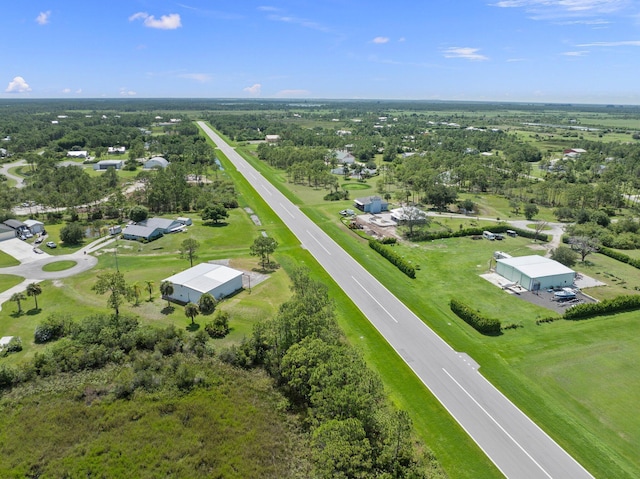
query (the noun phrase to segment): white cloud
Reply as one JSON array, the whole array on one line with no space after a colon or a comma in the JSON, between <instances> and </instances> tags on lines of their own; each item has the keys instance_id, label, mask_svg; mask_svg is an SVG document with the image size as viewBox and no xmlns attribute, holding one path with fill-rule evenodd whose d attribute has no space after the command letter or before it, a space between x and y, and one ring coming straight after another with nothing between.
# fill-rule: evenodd
<instances>
[{"instance_id":1,"label":"white cloud","mask_svg":"<svg viewBox=\"0 0 640 479\"><path fill-rule=\"evenodd\" d=\"M261 84L257 83L249 87L244 87L243 91L248 93L253 96L259 96L261 93Z\"/></svg>"},{"instance_id":2,"label":"white cloud","mask_svg":"<svg viewBox=\"0 0 640 479\"><path fill-rule=\"evenodd\" d=\"M138 93L125 87L121 87L119 91L120 95L123 96L134 96Z\"/></svg>"},{"instance_id":3,"label":"white cloud","mask_svg":"<svg viewBox=\"0 0 640 479\"><path fill-rule=\"evenodd\" d=\"M490 5L497 7L504 8L520 8L525 10L533 19L540 20L547 20L570 17L580 17L606 15L617 13L633 5L633 0L502 0Z\"/></svg>"},{"instance_id":4,"label":"white cloud","mask_svg":"<svg viewBox=\"0 0 640 479\"><path fill-rule=\"evenodd\" d=\"M212 80L212 76L208 74L204 73L184 73L184 74L177 75L181 78L183 78L193 80L203 83L204 83L208 82Z\"/></svg>"},{"instance_id":5,"label":"white cloud","mask_svg":"<svg viewBox=\"0 0 640 479\"><path fill-rule=\"evenodd\" d=\"M377 44L385 44L389 42L389 38L387 37L377 36L379 37L375 37L372 41L372 43Z\"/></svg>"},{"instance_id":6,"label":"white cloud","mask_svg":"<svg viewBox=\"0 0 640 479\"><path fill-rule=\"evenodd\" d=\"M30 92L31 88L24 78L20 76L16 76L9 83L5 91L7 93L21 93Z\"/></svg>"},{"instance_id":7,"label":"white cloud","mask_svg":"<svg viewBox=\"0 0 640 479\"><path fill-rule=\"evenodd\" d=\"M67 94L71 93L71 89L69 88L64 88L62 91L62 93Z\"/></svg>"},{"instance_id":8,"label":"white cloud","mask_svg":"<svg viewBox=\"0 0 640 479\"><path fill-rule=\"evenodd\" d=\"M129 21L142 20L144 25L149 28L169 30L180 28L182 26L180 15L175 13L167 15L163 15L157 20L154 15L150 15L146 12L137 12L129 17Z\"/></svg>"},{"instance_id":9,"label":"white cloud","mask_svg":"<svg viewBox=\"0 0 640 479\"><path fill-rule=\"evenodd\" d=\"M443 53L446 58L459 58L466 59L472 61L485 61L489 58L485 56L478 53L479 49L478 48L462 47L451 47L446 49L445 49Z\"/></svg>"},{"instance_id":10,"label":"white cloud","mask_svg":"<svg viewBox=\"0 0 640 479\"><path fill-rule=\"evenodd\" d=\"M631 46L640 46L640 40L636 40L634 41L628 41L606 42L596 42L576 45L579 47L608 47Z\"/></svg>"},{"instance_id":11,"label":"white cloud","mask_svg":"<svg viewBox=\"0 0 640 479\"><path fill-rule=\"evenodd\" d=\"M36 17L35 21L40 25L45 25L49 23L49 20L51 15L51 11L47 11L45 12L40 12L38 16Z\"/></svg>"},{"instance_id":12,"label":"white cloud","mask_svg":"<svg viewBox=\"0 0 640 479\"><path fill-rule=\"evenodd\" d=\"M76 94L80 94L82 93L82 89L80 88L75 91Z\"/></svg>"},{"instance_id":13,"label":"white cloud","mask_svg":"<svg viewBox=\"0 0 640 479\"><path fill-rule=\"evenodd\" d=\"M308 90L300 89L285 89L287 90L282 90L278 92L275 96L279 98L285 98L302 97L309 96L310 92Z\"/></svg>"},{"instance_id":14,"label":"white cloud","mask_svg":"<svg viewBox=\"0 0 640 479\"><path fill-rule=\"evenodd\" d=\"M570 57L580 57L588 55L589 52L587 51L570 51L566 52L563 52L562 55Z\"/></svg>"}]
</instances>

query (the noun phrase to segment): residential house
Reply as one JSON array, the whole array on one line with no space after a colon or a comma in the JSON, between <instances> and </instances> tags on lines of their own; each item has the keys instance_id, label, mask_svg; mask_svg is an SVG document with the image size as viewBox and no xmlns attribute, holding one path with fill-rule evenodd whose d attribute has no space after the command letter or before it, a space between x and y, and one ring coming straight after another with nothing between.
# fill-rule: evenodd
<instances>
[{"instance_id":1,"label":"residential house","mask_svg":"<svg viewBox=\"0 0 640 479\"><path fill-rule=\"evenodd\" d=\"M183 226L179 221L157 217L153 217L140 222L127 225L122 232L122 237L125 239L141 241L152 241L161 237L165 234L169 233Z\"/></svg>"},{"instance_id":2,"label":"residential house","mask_svg":"<svg viewBox=\"0 0 640 479\"><path fill-rule=\"evenodd\" d=\"M363 212L375 214L388 210L388 203L379 196L368 196L366 197L358 198L354 200L354 206Z\"/></svg>"}]
</instances>

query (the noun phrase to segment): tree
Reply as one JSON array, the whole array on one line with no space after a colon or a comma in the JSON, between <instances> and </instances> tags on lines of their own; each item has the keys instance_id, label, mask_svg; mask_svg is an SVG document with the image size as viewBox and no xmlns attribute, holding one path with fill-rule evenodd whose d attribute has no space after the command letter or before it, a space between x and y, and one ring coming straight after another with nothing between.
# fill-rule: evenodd
<instances>
[{"instance_id":1,"label":"tree","mask_svg":"<svg viewBox=\"0 0 640 479\"><path fill-rule=\"evenodd\" d=\"M564 246L560 246L551 252L551 259L552 259L568 267L573 267L577 260L578 254L570 248Z\"/></svg>"},{"instance_id":2,"label":"tree","mask_svg":"<svg viewBox=\"0 0 640 479\"><path fill-rule=\"evenodd\" d=\"M126 298L131 297L131 292L126 283L123 274L119 272L111 272L98 275L98 281L92 288L92 290L101 295L106 293L110 293L107 303L107 305L115 310L115 315L119 316L119 308Z\"/></svg>"},{"instance_id":3,"label":"tree","mask_svg":"<svg viewBox=\"0 0 640 479\"><path fill-rule=\"evenodd\" d=\"M142 292L142 288L139 282L134 282L130 287L130 295L135 301L135 302L136 307L139 303L139 299Z\"/></svg>"},{"instance_id":4,"label":"tree","mask_svg":"<svg viewBox=\"0 0 640 479\"><path fill-rule=\"evenodd\" d=\"M133 206L129 212L129 219L132 221L137 223L146 220L148 216L149 210L145 207L141 205Z\"/></svg>"},{"instance_id":5,"label":"tree","mask_svg":"<svg viewBox=\"0 0 640 479\"><path fill-rule=\"evenodd\" d=\"M194 320L196 316L200 314L200 311L197 305L193 303L190 302L185 305L184 310L186 316L191 319L191 324L194 324Z\"/></svg>"},{"instance_id":6,"label":"tree","mask_svg":"<svg viewBox=\"0 0 640 479\"><path fill-rule=\"evenodd\" d=\"M84 231L81 225L75 222L65 225L60 231L60 238L64 243L66 245L76 245L82 242L84 235Z\"/></svg>"},{"instance_id":7,"label":"tree","mask_svg":"<svg viewBox=\"0 0 640 479\"><path fill-rule=\"evenodd\" d=\"M574 251L577 251L581 258L581 261L584 262L586 257L590 254L598 251L599 245L596 239L591 237L581 236L575 236L570 238L568 242L571 246Z\"/></svg>"},{"instance_id":8,"label":"tree","mask_svg":"<svg viewBox=\"0 0 640 479\"><path fill-rule=\"evenodd\" d=\"M226 311L218 311L214 317L212 322L206 324L205 329L209 336L213 338L222 338L226 336L229 332L229 313Z\"/></svg>"},{"instance_id":9,"label":"tree","mask_svg":"<svg viewBox=\"0 0 640 479\"><path fill-rule=\"evenodd\" d=\"M414 206L404 206L401 212L402 218L401 223L408 228L407 236L411 238L414 234L416 226L420 225L424 225L428 223L429 219L426 213L418 208Z\"/></svg>"},{"instance_id":10,"label":"tree","mask_svg":"<svg viewBox=\"0 0 640 479\"><path fill-rule=\"evenodd\" d=\"M162 296L167 299L168 303L168 307L170 307L171 306L169 298L174 292L174 288L172 283L168 281L163 281L160 286L160 291Z\"/></svg>"},{"instance_id":11,"label":"tree","mask_svg":"<svg viewBox=\"0 0 640 479\"><path fill-rule=\"evenodd\" d=\"M212 295L208 293L203 293L198 301L198 305L199 309L202 314L212 314L215 309L217 303L215 299Z\"/></svg>"},{"instance_id":12,"label":"tree","mask_svg":"<svg viewBox=\"0 0 640 479\"><path fill-rule=\"evenodd\" d=\"M26 299L25 295L21 292L17 292L19 293L15 293L11 296L10 300L16 302L18 307L18 309L17 313L20 314L22 313L21 301L22 301Z\"/></svg>"},{"instance_id":13,"label":"tree","mask_svg":"<svg viewBox=\"0 0 640 479\"><path fill-rule=\"evenodd\" d=\"M227 209L223 204L219 203L214 203L205 207L201 215L204 222L212 222L216 225L219 221L223 220L229 216Z\"/></svg>"},{"instance_id":14,"label":"tree","mask_svg":"<svg viewBox=\"0 0 640 479\"><path fill-rule=\"evenodd\" d=\"M146 280L145 283L147 290L149 294L149 301L152 301L152 297L154 281L150 280Z\"/></svg>"},{"instance_id":15,"label":"tree","mask_svg":"<svg viewBox=\"0 0 640 479\"><path fill-rule=\"evenodd\" d=\"M250 254L253 256L260 256L261 260L261 264L264 269L270 264L269 255L274 253L279 243L274 239L270 237L262 235L256 238L250 248Z\"/></svg>"},{"instance_id":16,"label":"tree","mask_svg":"<svg viewBox=\"0 0 640 479\"><path fill-rule=\"evenodd\" d=\"M534 242L536 242L538 238L541 234L548 224L548 222L546 221L537 221L535 224L535 233Z\"/></svg>"},{"instance_id":17,"label":"tree","mask_svg":"<svg viewBox=\"0 0 640 479\"><path fill-rule=\"evenodd\" d=\"M198 258L196 253L200 245L198 241L192 238L188 238L181 243L180 256L183 259L188 259L190 262L190 266L193 267L193 260Z\"/></svg>"},{"instance_id":18,"label":"tree","mask_svg":"<svg viewBox=\"0 0 640 479\"><path fill-rule=\"evenodd\" d=\"M524 207L524 214L526 219L530 221L531 220L537 215L539 211L537 206L533 203L526 203Z\"/></svg>"},{"instance_id":19,"label":"tree","mask_svg":"<svg viewBox=\"0 0 640 479\"><path fill-rule=\"evenodd\" d=\"M372 449L362 424L358 419L350 418L343 420L330 420L321 424L312 434L312 452L314 464L321 477L360 478L372 477Z\"/></svg>"},{"instance_id":20,"label":"tree","mask_svg":"<svg viewBox=\"0 0 640 479\"><path fill-rule=\"evenodd\" d=\"M34 298L35 303L35 307L36 311L38 309L38 305L37 296L41 294L42 292L41 286L37 283L33 282L35 283L30 283L27 287L26 291L28 296L33 296Z\"/></svg>"}]
</instances>

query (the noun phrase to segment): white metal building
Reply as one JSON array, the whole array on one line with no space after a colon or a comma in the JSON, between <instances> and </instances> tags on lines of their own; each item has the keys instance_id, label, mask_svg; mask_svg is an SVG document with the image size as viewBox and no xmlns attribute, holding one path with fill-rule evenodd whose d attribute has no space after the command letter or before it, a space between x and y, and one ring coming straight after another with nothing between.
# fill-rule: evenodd
<instances>
[{"instance_id":1,"label":"white metal building","mask_svg":"<svg viewBox=\"0 0 640 479\"><path fill-rule=\"evenodd\" d=\"M546 289L556 287L569 287L573 285L576 273L569 268L551 259L537 255L526 256L496 259L496 273L528 290Z\"/></svg>"},{"instance_id":2,"label":"white metal building","mask_svg":"<svg viewBox=\"0 0 640 479\"><path fill-rule=\"evenodd\" d=\"M223 265L206 263L202 263L163 280L172 283L174 289L173 294L168 298L184 303L197 303L203 293L208 293L217 299L227 296L242 288L242 272Z\"/></svg>"}]
</instances>

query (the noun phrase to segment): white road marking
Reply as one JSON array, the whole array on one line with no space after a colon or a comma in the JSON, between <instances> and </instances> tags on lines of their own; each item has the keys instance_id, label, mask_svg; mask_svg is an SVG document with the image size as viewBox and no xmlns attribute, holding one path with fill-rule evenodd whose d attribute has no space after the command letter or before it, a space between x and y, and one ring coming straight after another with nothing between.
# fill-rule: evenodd
<instances>
[{"instance_id":1,"label":"white road marking","mask_svg":"<svg viewBox=\"0 0 640 479\"><path fill-rule=\"evenodd\" d=\"M392 315L391 314L368 290L363 287L361 283L352 276L351 276L353 280L356 283L370 296L373 301L379 305L394 322L398 323L398 320Z\"/></svg>"},{"instance_id":2,"label":"white road marking","mask_svg":"<svg viewBox=\"0 0 640 479\"><path fill-rule=\"evenodd\" d=\"M331 255L331 254L323 244L313 235L307 230L306 231L318 244L327 254Z\"/></svg>"},{"instance_id":3,"label":"white road marking","mask_svg":"<svg viewBox=\"0 0 640 479\"><path fill-rule=\"evenodd\" d=\"M280 205L288 215L295 219L295 216L281 203L279 203Z\"/></svg>"},{"instance_id":4,"label":"white road marking","mask_svg":"<svg viewBox=\"0 0 640 479\"><path fill-rule=\"evenodd\" d=\"M266 193L270 196L272 196L272 194L267 188L265 185L262 185L262 186Z\"/></svg>"},{"instance_id":5,"label":"white road marking","mask_svg":"<svg viewBox=\"0 0 640 479\"><path fill-rule=\"evenodd\" d=\"M477 400L449 373L446 369L442 368L446 375L471 399L509 439L511 439L515 445L529 457L534 464L545 474L548 478L553 479L551 475L517 442L498 422L483 406L479 404Z\"/></svg>"}]
</instances>

